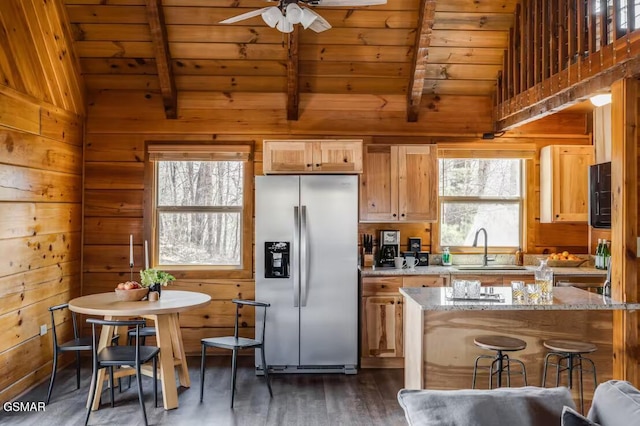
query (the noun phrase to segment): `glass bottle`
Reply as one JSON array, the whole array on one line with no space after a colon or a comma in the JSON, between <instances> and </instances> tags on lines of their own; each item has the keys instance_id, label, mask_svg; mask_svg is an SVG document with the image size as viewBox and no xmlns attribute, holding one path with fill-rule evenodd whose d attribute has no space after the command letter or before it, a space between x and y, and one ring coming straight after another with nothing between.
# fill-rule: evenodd
<instances>
[{"instance_id":1,"label":"glass bottle","mask_svg":"<svg viewBox=\"0 0 640 426\"><path fill-rule=\"evenodd\" d=\"M598 239L598 244L595 253L595 268L598 269L602 269L601 257L602 245L602 239Z\"/></svg>"},{"instance_id":2,"label":"glass bottle","mask_svg":"<svg viewBox=\"0 0 640 426\"><path fill-rule=\"evenodd\" d=\"M542 301L549 302L553 302L553 273L551 269L547 264L547 259L541 259L538 267L535 271L535 283L540 286L541 294Z\"/></svg>"},{"instance_id":3,"label":"glass bottle","mask_svg":"<svg viewBox=\"0 0 640 426\"><path fill-rule=\"evenodd\" d=\"M610 253L608 245L608 242L605 238L603 241L601 255L602 261L601 265L602 265L601 269L607 269L608 267L608 262L610 257Z\"/></svg>"},{"instance_id":4,"label":"glass bottle","mask_svg":"<svg viewBox=\"0 0 640 426\"><path fill-rule=\"evenodd\" d=\"M515 254L515 264L518 266L522 266L523 264L523 255L521 247L518 247L518 249Z\"/></svg>"},{"instance_id":5,"label":"glass bottle","mask_svg":"<svg viewBox=\"0 0 640 426\"><path fill-rule=\"evenodd\" d=\"M445 247L442 256L442 265L445 266L450 266L451 264L451 255L448 247Z\"/></svg>"}]
</instances>

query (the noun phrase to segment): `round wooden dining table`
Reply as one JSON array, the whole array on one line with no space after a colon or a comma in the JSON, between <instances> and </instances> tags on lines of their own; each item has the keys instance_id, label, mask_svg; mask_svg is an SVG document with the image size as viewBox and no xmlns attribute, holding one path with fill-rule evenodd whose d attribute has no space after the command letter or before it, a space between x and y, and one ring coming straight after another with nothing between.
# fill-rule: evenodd
<instances>
[{"instance_id":1,"label":"round wooden dining table","mask_svg":"<svg viewBox=\"0 0 640 426\"><path fill-rule=\"evenodd\" d=\"M178 408L178 398L174 367L178 367L178 376L181 386L190 387L190 382L183 342L179 322L179 313L188 310L208 305L212 299L209 295L197 292L168 290L163 290L160 299L156 301L121 301L116 298L115 292L95 294L80 297L73 299L69 302L69 309L77 313L101 316L108 320L116 320L120 317L140 317L153 320L155 324L157 345L160 349L159 360L160 371L158 377L161 381L164 409ZM126 326L116 331L116 327L104 326L101 332L98 348L98 352L109 344L116 332L124 339L127 333ZM98 374L98 379L95 391L96 395L92 409L97 410L99 406L104 381L106 377L105 369L101 369ZM120 369L114 376L121 377L135 373L135 369ZM145 366L144 374L152 375L152 369Z\"/></svg>"}]
</instances>

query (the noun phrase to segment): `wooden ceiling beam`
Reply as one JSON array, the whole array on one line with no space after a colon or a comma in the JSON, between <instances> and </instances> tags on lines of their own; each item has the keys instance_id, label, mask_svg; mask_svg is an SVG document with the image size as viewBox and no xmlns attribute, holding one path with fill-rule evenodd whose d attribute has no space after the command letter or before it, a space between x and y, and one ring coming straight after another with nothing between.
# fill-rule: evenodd
<instances>
[{"instance_id":1,"label":"wooden ceiling beam","mask_svg":"<svg viewBox=\"0 0 640 426\"><path fill-rule=\"evenodd\" d=\"M527 105L500 119L496 123L496 131L506 131L555 113L574 104L584 100L598 92L609 88L615 81L626 78L632 78L640 73L640 57L633 57L622 61L587 78L571 85L545 98ZM547 79L540 84L549 84ZM564 69L563 74L569 71Z\"/></svg>"},{"instance_id":2,"label":"wooden ceiling beam","mask_svg":"<svg viewBox=\"0 0 640 426\"><path fill-rule=\"evenodd\" d=\"M436 0L421 0L420 15L418 22L418 29L416 36L414 55L407 94L407 122L417 122L419 114L419 110L423 94L424 82L426 75L426 66L428 61L429 49L431 42L436 6Z\"/></svg>"},{"instance_id":3,"label":"wooden ceiling beam","mask_svg":"<svg viewBox=\"0 0 640 426\"><path fill-rule=\"evenodd\" d=\"M165 114L167 119L177 119L177 92L171 66L171 58L169 50L167 33L162 6L161 0L146 0L146 12L153 43L159 81L164 104Z\"/></svg>"},{"instance_id":4,"label":"wooden ceiling beam","mask_svg":"<svg viewBox=\"0 0 640 426\"><path fill-rule=\"evenodd\" d=\"M298 53L299 47L299 31L300 25L294 25L294 31L289 34L288 39L287 81L287 120L292 121L297 121L299 117L299 57Z\"/></svg>"}]
</instances>

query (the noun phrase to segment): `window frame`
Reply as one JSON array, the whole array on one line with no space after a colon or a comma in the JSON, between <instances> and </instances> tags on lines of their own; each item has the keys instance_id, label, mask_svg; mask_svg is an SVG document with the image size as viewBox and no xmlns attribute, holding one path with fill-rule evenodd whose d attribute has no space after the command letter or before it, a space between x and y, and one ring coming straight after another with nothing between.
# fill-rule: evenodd
<instances>
[{"instance_id":1,"label":"window frame","mask_svg":"<svg viewBox=\"0 0 640 426\"><path fill-rule=\"evenodd\" d=\"M442 214L443 204L447 202L492 203L519 204L519 241L517 246L502 246L488 245L488 249L495 253L514 253L518 247L522 248L526 240L526 224L527 193L528 189L526 186L527 158L518 158L510 155L502 156L491 155L487 156L471 157L469 151L466 152L462 150L458 152L459 156L454 152L444 156L439 155L438 162L438 213L437 230L434 235L437 251L441 252L444 247L448 247L452 253L464 253L475 254L484 252L484 245L478 245L478 247L449 245L443 245L441 240L442 234L441 230L442 226ZM519 160L520 168L520 195L517 197L486 197L464 196L444 196L440 195L441 178L442 174L440 160L471 160L469 159L486 160Z\"/></svg>"},{"instance_id":2,"label":"window frame","mask_svg":"<svg viewBox=\"0 0 640 426\"><path fill-rule=\"evenodd\" d=\"M143 219L145 240L149 240L149 257L150 267L157 267L169 272L178 278L232 278L253 278L253 214L254 176L253 143L223 142L165 141L145 141L144 215ZM241 211L240 266L228 265L159 265L158 224L160 211L191 212L224 212ZM241 207L226 207L190 206L185 209L173 207L161 207L157 206L158 174L157 161L243 161L243 202ZM166 159L151 159L150 151L168 154Z\"/></svg>"}]
</instances>

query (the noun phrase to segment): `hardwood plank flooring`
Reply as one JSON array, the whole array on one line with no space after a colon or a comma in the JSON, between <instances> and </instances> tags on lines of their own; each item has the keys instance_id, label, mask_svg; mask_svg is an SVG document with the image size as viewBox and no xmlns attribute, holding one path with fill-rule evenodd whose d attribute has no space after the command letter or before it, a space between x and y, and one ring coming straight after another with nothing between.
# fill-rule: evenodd
<instances>
[{"instance_id":1,"label":"hardwood plank flooring","mask_svg":"<svg viewBox=\"0 0 640 426\"><path fill-rule=\"evenodd\" d=\"M307 374L271 375L274 398L270 398L263 377L254 376L253 357L239 357L234 409L229 408L231 365L229 357L209 356L207 362L204 402L199 403L200 375L200 357L188 357L192 388L179 388L179 408L167 411L153 407L153 387L151 378L143 376L143 387L149 424L162 425L279 426L296 425L313 426L336 425L406 425L402 411L395 396L403 383L403 371L398 369L360 369L357 375L329 374ZM51 401L44 412L31 412L11 413L0 410L0 425L39 426L52 424L63 425L79 425L84 423L85 406L91 375L90 361L84 358L83 363L81 388L75 391L75 369L71 366L58 373ZM143 425L142 416L138 401L136 384L134 379L131 388L115 394L116 408L110 408L108 389L103 394L101 408L91 414L89 425ZM45 401L48 383L42 384L15 401ZM163 404L159 385L159 405Z\"/></svg>"}]
</instances>

